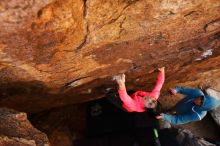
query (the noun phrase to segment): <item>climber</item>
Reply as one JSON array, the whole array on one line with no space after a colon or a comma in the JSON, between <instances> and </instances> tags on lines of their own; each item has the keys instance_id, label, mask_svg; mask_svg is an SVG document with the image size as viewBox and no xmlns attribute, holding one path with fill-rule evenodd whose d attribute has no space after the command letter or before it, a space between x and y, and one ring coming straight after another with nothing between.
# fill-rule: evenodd
<instances>
[{"instance_id":1,"label":"climber","mask_svg":"<svg viewBox=\"0 0 220 146\"><path fill-rule=\"evenodd\" d=\"M115 79L118 85L119 89L118 88L119 97L121 100L123 105L121 106L128 112L143 112L147 109L145 108L149 108L151 109L156 107L157 105L157 99L159 98L160 92L161 89L165 79L165 67L163 67L158 69L159 73L157 78L157 82L155 86L152 91L153 92L137 91L130 96L127 93L125 83L125 75L123 74L116 76L115 75Z\"/></svg>"},{"instance_id":2,"label":"climber","mask_svg":"<svg viewBox=\"0 0 220 146\"><path fill-rule=\"evenodd\" d=\"M189 88L180 87L176 87L176 88L170 90L171 94L175 95L178 93L186 95L187 96L180 101L179 101L173 109L175 110L175 114L166 114L162 113L155 118L160 119L162 119L171 123L172 124L177 124L175 125L181 124L190 123L188 122L198 121L204 118L207 113L207 111L212 110L216 108L220 105L220 101L217 98L206 95L199 89Z\"/></svg>"}]
</instances>

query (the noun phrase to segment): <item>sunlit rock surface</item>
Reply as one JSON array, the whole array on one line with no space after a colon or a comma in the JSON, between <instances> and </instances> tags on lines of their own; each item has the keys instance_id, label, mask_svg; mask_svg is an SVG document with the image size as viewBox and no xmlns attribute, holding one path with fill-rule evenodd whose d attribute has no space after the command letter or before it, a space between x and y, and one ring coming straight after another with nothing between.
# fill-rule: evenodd
<instances>
[{"instance_id":1,"label":"sunlit rock surface","mask_svg":"<svg viewBox=\"0 0 220 146\"><path fill-rule=\"evenodd\" d=\"M113 75L124 72L127 76L127 83L128 89L135 89L151 90L156 78L156 74L155 69L162 66L166 66L166 82L161 95L167 95L166 89L175 85L196 86L200 84L207 84L214 85L220 76L220 0L214 0L100 0L43 0L39 1L29 0L0 0L0 7L0 92L1 96L0 101L0 105L28 112L37 112L53 108L87 101L102 97L111 88L115 88L115 83L111 80ZM175 99L167 98L163 98L162 103L166 104L175 102Z\"/></svg>"}]
</instances>

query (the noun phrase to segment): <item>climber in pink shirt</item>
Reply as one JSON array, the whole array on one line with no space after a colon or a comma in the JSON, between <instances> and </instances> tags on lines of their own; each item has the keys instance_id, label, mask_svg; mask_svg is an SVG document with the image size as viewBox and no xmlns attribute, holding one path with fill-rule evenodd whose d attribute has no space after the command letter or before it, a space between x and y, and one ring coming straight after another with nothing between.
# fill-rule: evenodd
<instances>
[{"instance_id":1,"label":"climber in pink shirt","mask_svg":"<svg viewBox=\"0 0 220 146\"><path fill-rule=\"evenodd\" d=\"M157 100L159 97L161 88L162 88L165 78L165 67L161 67L163 68L158 68L159 73L157 79L156 85L155 86L151 92L140 91L136 91L135 93L130 96L127 93L125 83L125 75L123 74L116 76L115 79L118 84L119 88L118 92L120 98L123 103L122 105L124 109L129 112L143 112L147 109L145 108L155 108L157 105Z\"/></svg>"}]
</instances>

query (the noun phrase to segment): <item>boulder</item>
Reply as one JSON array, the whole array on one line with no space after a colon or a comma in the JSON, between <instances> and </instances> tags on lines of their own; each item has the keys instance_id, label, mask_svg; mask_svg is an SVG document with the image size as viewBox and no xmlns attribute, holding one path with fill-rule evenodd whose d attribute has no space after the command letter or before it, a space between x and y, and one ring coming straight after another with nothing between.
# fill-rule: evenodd
<instances>
[{"instance_id":1,"label":"boulder","mask_svg":"<svg viewBox=\"0 0 220 146\"><path fill-rule=\"evenodd\" d=\"M49 141L47 135L33 127L31 123L28 121L26 113L20 112L10 109L4 108L0 108L0 145L5 146L50 146Z\"/></svg>"},{"instance_id":2,"label":"boulder","mask_svg":"<svg viewBox=\"0 0 220 146\"><path fill-rule=\"evenodd\" d=\"M208 112L210 113L210 114L214 120L218 125L219 127L220 125L220 106L215 109ZM216 90L212 88L208 88L207 90L206 88L206 93L211 96L218 99L219 101L220 99L220 91Z\"/></svg>"}]
</instances>

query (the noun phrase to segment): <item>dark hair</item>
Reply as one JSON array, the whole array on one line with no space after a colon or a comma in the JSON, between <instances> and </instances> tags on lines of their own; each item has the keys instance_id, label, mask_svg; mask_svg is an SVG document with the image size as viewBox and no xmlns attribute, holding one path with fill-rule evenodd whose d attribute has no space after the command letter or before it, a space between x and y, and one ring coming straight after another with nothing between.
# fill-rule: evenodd
<instances>
[{"instance_id":1,"label":"dark hair","mask_svg":"<svg viewBox=\"0 0 220 146\"><path fill-rule=\"evenodd\" d=\"M204 101L204 96L201 95L201 96L196 97L199 98Z\"/></svg>"},{"instance_id":2,"label":"dark hair","mask_svg":"<svg viewBox=\"0 0 220 146\"><path fill-rule=\"evenodd\" d=\"M154 117L159 115L162 111L162 105L157 99L157 106L154 108L145 108L148 112L149 110L149 114Z\"/></svg>"},{"instance_id":3,"label":"dark hair","mask_svg":"<svg viewBox=\"0 0 220 146\"><path fill-rule=\"evenodd\" d=\"M201 101L201 105L199 106L202 106L204 102L204 96L200 95L202 96L197 96L196 99L199 98Z\"/></svg>"}]
</instances>

